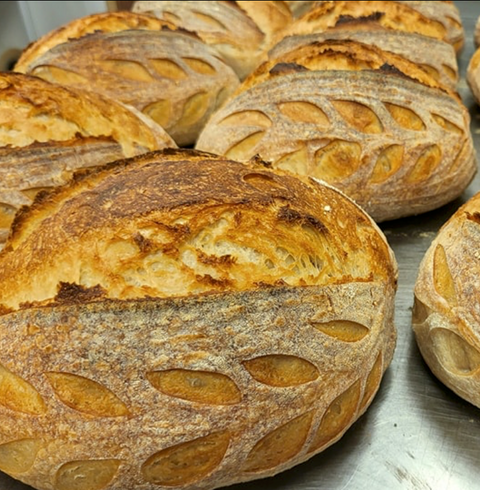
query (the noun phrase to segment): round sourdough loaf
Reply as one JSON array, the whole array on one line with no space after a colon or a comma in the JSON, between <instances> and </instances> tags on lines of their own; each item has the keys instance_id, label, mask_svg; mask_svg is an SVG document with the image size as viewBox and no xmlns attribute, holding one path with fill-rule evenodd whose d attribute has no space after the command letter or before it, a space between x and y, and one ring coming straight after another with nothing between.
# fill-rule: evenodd
<instances>
[{"instance_id":1,"label":"round sourdough loaf","mask_svg":"<svg viewBox=\"0 0 480 490\"><path fill-rule=\"evenodd\" d=\"M471 181L476 171L476 157L469 127L470 117L458 94L443 86L419 66L403 57L357 41L345 40L325 40L297 46L262 64L244 81L225 105L212 116L198 138L197 149L227 156L237 160L247 160L257 154L277 168L321 179L339 188L366 210L378 222L418 214L440 207L459 196Z\"/></svg>"},{"instance_id":2,"label":"round sourdough loaf","mask_svg":"<svg viewBox=\"0 0 480 490\"><path fill-rule=\"evenodd\" d=\"M210 489L275 474L313 456L338 440L371 403L393 354L396 336L393 322L397 267L391 249L373 221L340 191L315 181L272 170L259 161L243 164L205 153L183 150L164 150L113 163L102 169L84 171L69 185L39 197L34 204L17 215L9 241L0 256L0 469L40 490Z\"/></svg>"},{"instance_id":3,"label":"round sourdough loaf","mask_svg":"<svg viewBox=\"0 0 480 490\"><path fill-rule=\"evenodd\" d=\"M189 31L194 32L224 60L228 65L232 67L240 79L244 78L264 59L266 52L272 45L274 41L293 20L292 12L284 1L264 1L260 2L244 1L149 1L140 0L133 3L132 11L140 13L151 15Z\"/></svg>"},{"instance_id":4,"label":"round sourdough loaf","mask_svg":"<svg viewBox=\"0 0 480 490\"><path fill-rule=\"evenodd\" d=\"M216 52L203 43L195 34L176 28L170 23L151 17L130 12L98 14L75 20L39 39L28 48L15 66L15 71L27 73L64 86L88 89L134 107L163 127L179 146L192 145L209 117L235 89L239 81L232 68L217 57Z\"/></svg>"},{"instance_id":5,"label":"round sourdough loaf","mask_svg":"<svg viewBox=\"0 0 480 490\"><path fill-rule=\"evenodd\" d=\"M437 378L460 396L480 408L480 305L478 293L480 233L480 194L476 194L452 216L439 232L422 261L415 287L415 300L413 312L413 327L420 350L428 365Z\"/></svg>"}]
</instances>

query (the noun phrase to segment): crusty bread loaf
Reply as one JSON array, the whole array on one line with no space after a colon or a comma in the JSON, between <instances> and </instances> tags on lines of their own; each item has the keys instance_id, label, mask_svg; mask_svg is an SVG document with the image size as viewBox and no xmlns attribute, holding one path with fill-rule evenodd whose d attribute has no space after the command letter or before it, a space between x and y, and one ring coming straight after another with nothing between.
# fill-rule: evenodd
<instances>
[{"instance_id":1,"label":"crusty bread loaf","mask_svg":"<svg viewBox=\"0 0 480 490\"><path fill-rule=\"evenodd\" d=\"M423 69L440 84L455 90L459 79L458 68L455 50L449 43L430 37L415 33L385 28L370 18L354 19L344 19L339 23L323 32L296 36L287 36L274 46L269 52L269 59L278 59L301 46L329 40L352 40L375 46L385 51L391 52L401 56L414 63Z\"/></svg>"},{"instance_id":2,"label":"crusty bread loaf","mask_svg":"<svg viewBox=\"0 0 480 490\"><path fill-rule=\"evenodd\" d=\"M65 41L66 33L79 31L79 20L73 21L73 27L66 26L47 36L45 42L52 47L41 54L43 38L36 42L41 46L35 50L35 44L16 66L15 71L22 71L70 87L87 88L134 107L161 125L180 147L193 144L210 115L219 107L240 82L230 67L216 57L215 53L195 35L182 30L168 29L165 22L151 18L152 25L142 21L146 16L125 12L120 21L115 14L98 14L100 19L90 16L85 19L85 32L95 28L95 32L87 35L81 30L77 39ZM132 28L136 23L140 28ZM129 16L134 17L128 23Z\"/></svg>"},{"instance_id":3,"label":"crusty bread loaf","mask_svg":"<svg viewBox=\"0 0 480 490\"><path fill-rule=\"evenodd\" d=\"M282 34L282 36L307 34L324 31L334 26L344 18L361 18L369 17L383 26L397 30L416 33L449 42L458 52L463 45L463 31L458 12L455 6L449 2L369 1L321 1L299 18L294 21ZM445 8L448 12L449 18L445 19Z\"/></svg>"},{"instance_id":4,"label":"crusty bread loaf","mask_svg":"<svg viewBox=\"0 0 480 490\"><path fill-rule=\"evenodd\" d=\"M384 237L369 216L335 188L273 170L257 161L245 165L209 154L183 150L168 150L141 156L78 175L70 185L43 196L17 216L9 242L0 256L0 455L0 469L40 490L155 490L159 488L209 489L275 474L305 460L335 442L368 407L391 359L395 342L393 312L397 273L395 259Z\"/></svg>"},{"instance_id":5,"label":"crusty bread loaf","mask_svg":"<svg viewBox=\"0 0 480 490\"><path fill-rule=\"evenodd\" d=\"M415 286L415 299L412 322L418 345L425 360L436 377L460 396L480 408L480 305L478 293L480 234L480 194L476 194L452 216L441 229L429 248L420 266L418 277Z\"/></svg>"},{"instance_id":6,"label":"crusty bread loaf","mask_svg":"<svg viewBox=\"0 0 480 490\"><path fill-rule=\"evenodd\" d=\"M100 13L90 15L75 19L64 25L45 34L29 45L24 49L15 65L15 71L24 73L28 71L30 65L37 59L50 50L59 45L85 36L99 31L112 33L127 30L161 30L162 28L175 29L175 25L167 21L158 19L154 17L146 15L136 14L126 11L120 11L116 12Z\"/></svg>"},{"instance_id":7,"label":"crusty bread loaf","mask_svg":"<svg viewBox=\"0 0 480 490\"><path fill-rule=\"evenodd\" d=\"M457 53L461 51L465 43L465 35L460 13L454 1L447 0L433 1L409 0L401 0L401 2L407 5L411 8L419 12L426 17L443 25L446 31L446 35L444 40L452 45Z\"/></svg>"},{"instance_id":8,"label":"crusty bread loaf","mask_svg":"<svg viewBox=\"0 0 480 490\"><path fill-rule=\"evenodd\" d=\"M263 1L259 2L245 1L141 1L135 1L132 11L149 14L173 23L178 27L194 32L207 44L217 51L218 55L235 70L240 79L244 78L263 61L266 52L271 46L275 37L292 22L293 18L287 3L280 1Z\"/></svg>"},{"instance_id":9,"label":"crusty bread loaf","mask_svg":"<svg viewBox=\"0 0 480 490\"><path fill-rule=\"evenodd\" d=\"M475 100L480 105L480 48L478 48L473 54L469 61L467 68L466 74L466 78L468 85Z\"/></svg>"},{"instance_id":10,"label":"crusty bread loaf","mask_svg":"<svg viewBox=\"0 0 480 490\"><path fill-rule=\"evenodd\" d=\"M197 141L197 149L225 155L241 161L257 154L278 168L322 179L336 186L356 201L378 222L421 213L434 209L458 197L470 182L476 171L475 153L469 127L470 117L458 94L442 86L421 68L403 58L370 45L348 40L338 41L331 40L300 46L262 65L241 84L234 96L209 121Z\"/></svg>"},{"instance_id":11,"label":"crusty bread loaf","mask_svg":"<svg viewBox=\"0 0 480 490\"><path fill-rule=\"evenodd\" d=\"M64 88L37 78L9 72L0 74L0 249L5 240L15 213L21 206L31 204L37 192L63 184L68 181L74 171L84 167L101 165L113 160L167 147L175 147L175 143L160 126L133 109L98 95L78 90Z\"/></svg>"}]
</instances>

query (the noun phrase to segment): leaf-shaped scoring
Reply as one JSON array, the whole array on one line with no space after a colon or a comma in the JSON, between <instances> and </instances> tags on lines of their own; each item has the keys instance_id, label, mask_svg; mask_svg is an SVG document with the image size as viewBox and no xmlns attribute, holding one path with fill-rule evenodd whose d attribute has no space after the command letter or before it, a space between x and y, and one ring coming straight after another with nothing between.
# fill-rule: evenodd
<instances>
[{"instance_id":1,"label":"leaf-shaped scoring","mask_svg":"<svg viewBox=\"0 0 480 490\"><path fill-rule=\"evenodd\" d=\"M154 387L167 395L199 403L226 405L241 402L241 395L240 391L234 382L227 376L220 373L203 371L199 371L180 369L172 369L163 371L154 371L147 374L147 378Z\"/></svg>"},{"instance_id":2,"label":"leaf-shaped scoring","mask_svg":"<svg viewBox=\"0 0 480 490\"><path fill-rule=\"evenodd\" d=\"M31 384L2 366L0 364L0 404L12 410L34 415L43 413L47 410L45 404L39 393L35 390Z\"/></svg>"},{"instance_id":3,"label":"leaf-shaped scoring","mask_svg":"<svg viewBox=\"0 0 480 490\"><path fill-rule=\"evenodd\" d=\"M57 372L50 372L45 374L52 387L59 399L69 407L81 412L101 417L115 417L128 415L129 411L126 405L112 392L101 384L87 378L69 373Z\"/></svg>"},{"instance_id":4,"label":"leaf-shaped scoring","mask_svg":"<svg viewBox=\"0 0 480 490\"><path fill-rule=\"evenodd\" d=\"M0 446L0 470L11 475L15 475L23 473L29 470L33 466L38 452L44 443L39 439L28 438L9 442L1 445Z\"/></svg>"},{"instance_id":5,"label":"leaf-shaped scoring","mask_svg":"<svg viewBox=\"0 0 480 490\"><path fill-rule=\"evenodd\" d=\"M282 387L294 386L313 381L318 378L319 374L318 370L313 364L306 360L295 356L277 354L264 356L245 361L243 364L253 378L260 382L271 386Z\"/></svg>"},{"instance_id":6,"label":"leaf-shaped scoring","mask_svg":"<svg viewBox=\"0 0 480 490\"><path fill-rule=\"evenodd\" d=\"M81 461L74 461L66 463L58 469L55 479L55 490L102 490L111 482L117 473L120 463L118 460L85 460Z\"/></svg>"},{"instance_id":7,"label":"leaf-shaped scoring","mask_svg":"<svg viewBox=\"0 0 480 490\"><path fill-rule=\"evenodd\" d=\"M222 461L230 441L230 436L228 432L218 432L164 449L152 455L142 466L142 474L145 480L157 485L172 486L182 486L200 480L217 467Z\"/></svg>"}]
</instances>

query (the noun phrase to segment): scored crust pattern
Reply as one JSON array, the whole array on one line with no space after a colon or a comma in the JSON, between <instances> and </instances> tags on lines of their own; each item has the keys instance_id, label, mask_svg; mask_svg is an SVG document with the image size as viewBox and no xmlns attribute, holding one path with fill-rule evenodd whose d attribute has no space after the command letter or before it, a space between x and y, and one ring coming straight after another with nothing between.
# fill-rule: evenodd
<instances>
[{"instance_id":1,"label":"scored crust pattern","mask_svg":"<svg viewBox=\"0 0 480 490\"><path fill-rule=\"evenodd\" d=\"M222 1L173 2L169 1L136 1L132 9L135 12L148 14L171 23L176 26L196 33L206 45L212 48L228 65L232 67L240 79L244 79L262 60L266 51L271 45L274 36L291 23L292 17L290 10L281 2L264 1L259 4L253 4L247 1L228 2Z\"/></svg>"},{"instance_id":2,"label":"scored crust pattern","mask_svg":"<svg viewBox=\"0 0 480 490\"><path fill-rule=\"evenodd\" d=\"M348 21L352 18L357 19L373 17L377 23L384 27L402 31L417 33L426 36L445 41L453 46L456 52L460 51L464 43L464 34L458 9L447 2L403 1L399 2L387 1L364 1L360 2L342 1L324 1L318 3L301 17L293 22L284 34L289 35L308 34L314 32L321 32L335 26L345 17Z\"/></svg>"},{"instance_id":3,"label":"scored crust pattern","mask_svg":"<svg viewBox=\"0 0 480 490\"><path fill-rule=\"evenodd\" d=\"M412 322L418 345L423 356L434 374L453 391L476 406L480 406L480 400L478 388L480 377L480 310L476 292L478 279L478 249L480 237L479 218L480 196L477 194L458 210L442 228L428 250L421 264L415 287L415 299Z\"/></svg>"},{"instance_id":4,"label":"scored crust pattern","mask_svg":"<svg viewBox=\"0 0 480 490\"><path fill-rule=\"evenodd\" d=\"M213 366L210 371L190 369L159 371L135 363L141 353L148 353L158 342L155 331L140 345L136 346L130 362L107 354L108 346L83 345L75 332L79 328L85 330L79 335L85 339L98 329L93 323L89 326L83 321L89 316L88 307L79 317L71 307L58 310L59 319L63 318L64 341L57 356L49 354L52 369L66 357L76 359L73 366L77 372L90 366L98 380L100 372L105 380L112 362L121 363L114 382L89 381L84 377L65 372L35 372L36 365L23 371L24 379L15 374L13 380L1 379L0 390L8 382L10 391L24 392L24 385L37 385L42 397L41 410L25 412L24 401L14 396L11 404L0 409L2 418L22 415L22 438L13 440L4 429L0 447L1 469L15 477L25 478L31 470L42 471L44 455L55 449L56 442L47 428L61 416L62 422L57 437L62 438L74 428L79 438L89 426L98 428L98 432L87 445L92 459L82 459L83 452L72 444L60 450L61 456L49 455L58 461L57 469L53 474L47 470L42 479L53 482L51 486L39 486L56 490L120 488L114 484L118 472L134 472L136 482L143 480L160 487L180 487L206 479L205 488L210 488L208 483L216 471L228 474L230 465L221 466L228 452L234 451L234 439L242 421L248 416L248 401L256 390L261 397L285 397L285 403L293 405L289 421L279 426L256 419L256 429L241 437L252 448L242 461L244 478L274 469L298 457L304 459L336 441L367 406L379 386L383 369L383 355L380 351L364 378L354 374L350 386L343 386L328 407L312 399L313 392L335 374L326 374L323 359L320 364L311 356L315 349L308 349L309 362L298 355L278 354L248 358L236 367L232 356L227 376ZM145 429L142 435L149 443L128 442L129 448L119 452L125 457L104 458L113 451L101 427L105 426L117 433L123 428L146 427L152 423L162 431L175 432L182 442L166 447L162 443L156 448L156 438ZM31 357L40 357L56 334L47 324L49 313L34 309L25 312L27 324L36 326L28 341ZM102 330L110 331L110 338L119 336L137 338L140 333L132 324L125 333L119 332L113 319L123 314L114 307L105 309ZM205 420L208 412L214 420L223 420L224 430L191 439L186 436L192 423L197 429L193 433L205 432L204 421L196 426L196 417ZM178 347L176 358L193 366L201 361L187 361L186 345L194 347L197 341L192 340ZM186 418L177 430L160 422L170 420L178 410L185 413ZM218 386L211 389L207 398L198 398L199 385L213 383L205 373L215 377ZM102 366L95 365L87 358L81 358L73 352L80 346L93 358L103 357ZM304 294L300 301L311 309L317 291ZM307 329L313 337L330 338L313 327L307 322L300 330ZM293 301L291 293L271 299L276 303ZM160 379L154 375L175 372L176 380ZM2 319L2 327L15 328L15 319L10 323L7 316ZM237 339L246 354L252 349L244 339ZM339 351L333 342L330 353L338 358ZM359 340L346 342L355 352ZM177 306L188 310L190 317L195 310L185 304ZM277 338L274 350L281 349L282 340ZM293 393L281 393L287 387L296 387ZM152 367L161 360L149 356ZM372 316L374 323L368 330L381 328ZM355 363L361 365L365 358L361 354ZM191 418L190 410L196 410L199 416ZM191 320L197 324L202 312ZM279 336L285 336L285 329L280 327ZM136 309L134 303L121 308ZM178 390L179 384L185 385L182 394ZM348 355L343 345L341 357ZM258 325L258 329L266 329L268 325ZM299 345L298 354L306 345ZM377 306L381 300L380 295L376 298ZM94 307L99 313L104 307ZM152 316L157 328L162 328ZM19 348L13 344L11 351ZM340 302L334 308L341 309ZM126 374L128 383L122 379Z\"/></svg>"},{"instance_id":5,"label":"scored crust pattern","mask_svg":"<svg viewBox=\"0 0 480 490\"><path fill-rule=\"evenodd\" d=\"M467 111L455 98L443 93L379 71L365 72L304 72L289 74L265 81L236 96L213 116L201 134L197 143L198 149L226 155L239 160L246 160L257 154L277 167L324 180L338 187L364 207L375 220L381 221L426 211L449 201L461 191L473 176L475 165ZM422 103L411 104L411 92L418 90Z\"/></svg>"},{"instance_id":6,"label":"scored crust pattern","mask_svg":"<svg viewBox=\"0 0 480 490\"><path fill-rule=\"evenodd\" d=\"M269 170L259 162L244 165L197 152L172 151L150 154L91 173L38 202L20 217L0 259L2 310L0 317L0 391L8 402L1 406L0 469L41 490L94 490L136 488L213 488L275 474L309 458L338 440L371 403L394 349L393 300L396 283L396 265L388 245L370 218L334 188ZM28 272L30 287L15 292L9 280L19 283L17 263L32 245L36 250ZM164 289L162 275L147 277L143 271L152 271L153 260L183 278L175 289ZM44 231L57 240L55 260L64 260L63 273L41 257ZM68 261L83 266L83 272L73 276ZM89 262L102 262L102 268L85 272ZM62 232L53 237L50 231L61 222ZM44 271L54 287L44 284ZM104 242L96 249L99 232ZM103 262L94 258L100 249ZM94 223L89 217L96 208ZM124 205L133 198L135 206ZM103 251L114 250L111 258Z\"/></svg>"},{"instance_id":7,"label":"scored crust pattern","mask_svg":"<svg viewBox=\"0 0 480 490\"><path fill-rule=\"evenodd\" d=\"M62 85L81 88L88 84L90 89L134 107L161 125L179 146L192 144L208 118L223 102L239 83L238 78L229 66L214 56L213 52L194 36L187 33L165 30L131 30L116 32L98 32L54 47L29 63L25 72Z\"/></svg>"}]
</instances>

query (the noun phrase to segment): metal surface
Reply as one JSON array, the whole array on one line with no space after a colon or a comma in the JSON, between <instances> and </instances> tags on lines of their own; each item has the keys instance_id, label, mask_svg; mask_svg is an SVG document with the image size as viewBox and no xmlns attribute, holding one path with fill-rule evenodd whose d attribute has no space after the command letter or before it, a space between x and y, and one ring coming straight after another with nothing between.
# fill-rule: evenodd
<instances>
[{"instance_id":1,"label":"metal surface","mask_svg":"<svg viewBox=\"0 0 480 490\"><path fill-rule=\"evenodd\" d=\"M461 399L434 378L420 356L411 329L411 309L413 301L413 288L420 261L439 228L460 205L480 190L480 174L475 179L460 199L438 210L416 217L394 221L381 226L396 255L399 266L399 286L396 303L396 324L398 332L398 341L393 361L386 373L377 396L368 410L338 442L309 461L275 477L250 483L232 486L230 490L339 490L343 489L366 490L467 490L480 488L480 410ZM459 59L461 78L459 91L472 116L472 132L477 152L480 157L480 109L475 103L464 79L468 61L474 52L473 33L475 22L480 13L480 2L457 1L466 33L466 45ZM31 490L30 488L0 473L0 490Z\"/></svg>"}]
</instances>

